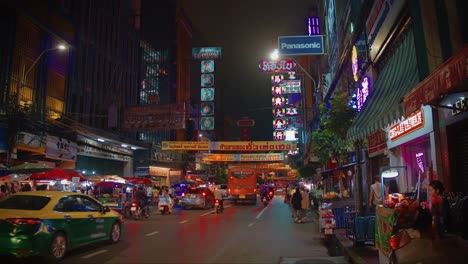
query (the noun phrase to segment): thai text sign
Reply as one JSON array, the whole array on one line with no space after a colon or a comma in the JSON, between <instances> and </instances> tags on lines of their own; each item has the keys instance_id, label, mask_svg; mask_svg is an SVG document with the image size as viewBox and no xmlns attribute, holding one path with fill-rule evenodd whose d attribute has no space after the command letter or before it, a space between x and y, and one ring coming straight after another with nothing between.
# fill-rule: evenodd
<instances>
[{"instance_id":1,"label":"thai text sign","mask_svg":"<svg viewBox=\"0 0 468 264\"><path fill-rule=\"evenodd\" d=\"M317 55L324 54L324 50L323 35L313 35L311 36L280 36L278 39L278 50L280 54L285 55Z\"/></svg>"},{"instance_id":2,"label":"thai text sign","mask_svg":"<svg viewBox=\"0 0 468 264\"><path fill-rule=\"evenodd\" d=\"M210 60L221 59L222 57L222 48L220 47L204 47L202 48L192 48L192 59L197 60Z\"/></svg>"},{"instance_id":3,"label":"thai text sign","mask_svg":"<svg viewBox=\"0 0 468 264\"><path fill-rule=\"evenodd\" d=\"M266 161L283 161L284 159L284 153L264 153L260 154L204 154L203 157L203 161L214 162L243 162Z\"/></svg>"},{"instance_id":4,"label":"thai text sign","mask_svg":"<svg viewBox=\"0 0 468 264\"><path fill-rule=\"evenodd\" d=\"M290 142L266 141L200 141L162 141L162 150L171 150L202 151L206 150L217 151L238 151L249 152L272 151L287 151L292 149L296 149L296 143Z\"/></svg>"},{"instance_id":5,"label":"thai text sign","mask_svg":"<svg viewBox=\"0 0 468 264\"><path fill-rule=\"evenodd\" d=\"M424 127L424 117L423 112L422 110L418 110L418 111L414 113L406 119L391 127L389 131L389 137L391 141L394 141L402 137L411 133L420 128Z\"/></svg>"},{"instance_id":6,"label":"thai text sign","mask_svg":"<svg viewBox=\"0 0 468 264\"><path fill-rule=\"evenodd\" d=\"M279 61L267 60L263 60L259 62L259 67L261 72L269 72L267 73L276 72L295 72L296 70L296 62L292 59L283 59Z\"/></svg>"},{"instance_id":7,"label":"thai text sign","mask_svg":"<svg viewBox=\"0 0 468 264\"><path fill-rule=\"evenodd\" d=\"M185 129L185 106L183 102L179 104L161 105L150 105L129 107L125 109L122 128L126 130L141 131L152 131L164 129Z\"/></svg>"}]
</instances>

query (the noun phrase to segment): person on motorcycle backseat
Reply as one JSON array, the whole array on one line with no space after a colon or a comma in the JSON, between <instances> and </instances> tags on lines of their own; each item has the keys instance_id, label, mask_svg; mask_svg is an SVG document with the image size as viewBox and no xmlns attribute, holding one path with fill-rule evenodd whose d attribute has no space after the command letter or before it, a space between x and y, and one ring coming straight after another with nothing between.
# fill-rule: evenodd
<instances>
[{"instance_id":1,"label":"person on motorcycle backseat","mask_svg":"<svg viewBox=\"0 0 468 264\"><path fill-rule=\"evenodd\" d=\"M261 198L264 198L264 196L267 200L268 201L270 200L269 193L269 187L265 186L263 186L261 194Z\"/></svg>"},{"instance_id":2,"label":"person on motorcycle backseat","mask_svg":"<svg viewBox=\"0 0 468 264\"><path fill-rule=\"evenodd\" d=\"M147 198L148 198L142 186L140 186L135 193L135 201L139 204L141 208L144 208L146 205Z\"/></svg>"},{"instance_id":3,"label":"person on motorcycle backseat","mask_svg":"<svg viewBox=\"0 0 468 264\"><path fill-rule=\"evenodd\" d=\"M221 189L222 188L216 188L214 192L214 196L215 200L218 200L219 202L220 209L223 210L224 208L223 197L223 193Z\"/></svg>"}]
</instances>

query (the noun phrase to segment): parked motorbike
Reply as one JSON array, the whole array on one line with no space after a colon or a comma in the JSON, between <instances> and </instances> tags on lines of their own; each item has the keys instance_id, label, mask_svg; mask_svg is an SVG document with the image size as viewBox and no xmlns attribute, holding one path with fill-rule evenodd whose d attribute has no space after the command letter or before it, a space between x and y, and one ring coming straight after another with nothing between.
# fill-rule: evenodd
<instances>
[{"instance_id":1,"label":"parked motorbike","mask_svg":"<svg viewBox=\"0 0 468 264\"><path fill-rule=\"evenodd\" d=\"M215 210L216 214L219 214L223 212L224 208L221 207L221 204L219 199L216 199L215 202Z\"/></svg>"}]
</instances>

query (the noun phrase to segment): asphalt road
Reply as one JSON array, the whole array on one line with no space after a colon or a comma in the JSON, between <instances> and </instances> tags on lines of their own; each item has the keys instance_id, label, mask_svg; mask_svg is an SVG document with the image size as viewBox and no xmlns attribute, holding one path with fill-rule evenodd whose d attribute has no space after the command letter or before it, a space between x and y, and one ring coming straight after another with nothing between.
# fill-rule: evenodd
<instances>
[{"instance_id":1,"label":"asphalt road","mask_svg":"<svg viewBox=\"0 0 468 264\"><path fill-rule=\"evenodd\" d=\"M302 224L293 223L289 207L278 197L265 208L261 205L231 205L227 203L224 213L217 215L211 210L187 210L175 209L172 215L161 215L154 211L149 219L139 220L127 220L121 242L111 245L104 243L80 249L70 252L61 263L235 263L347 263L343 257L329 257L318 231L317 221L313 220Z\"/></svg>"}]
</instances>

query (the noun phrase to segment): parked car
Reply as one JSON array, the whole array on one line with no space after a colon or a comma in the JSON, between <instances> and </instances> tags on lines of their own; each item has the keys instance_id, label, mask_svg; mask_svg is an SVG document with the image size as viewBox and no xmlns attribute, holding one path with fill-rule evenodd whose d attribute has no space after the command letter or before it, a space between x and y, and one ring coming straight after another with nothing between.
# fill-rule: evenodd
<instances>
[{"instance_id":1,"label":"parked car","mask_svg":"<svg viewBox=\"0 0 468 264\"><path fill-rule=\"evenodd\" d=\"M215 202L214 195L212 191L206 187L200 187L196 188L187 188L185 192L182 195L182 207L183 209L192 208L202 208L204 209L213 208Z\"/></svg>"},{"instance_id":2,"label":"parked car","mask_svg":"<svg viewBox=\"0 0 468 264\"><path fill-rule=\"evenodd\" d=\"M18 257L24 257L38 255L47 257L53 261L62 259L68 251L81 246L105 240L115 243L120 240L123 225L120 215L89 196L72 192L44 191L17 193L0 202L0 255L8 255Z\"/></svg>"}]
</instances>

